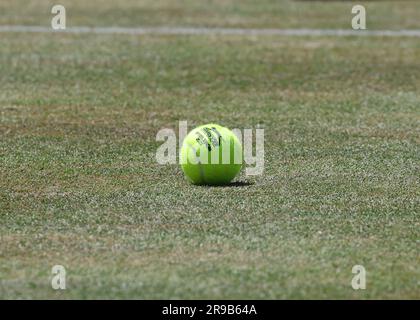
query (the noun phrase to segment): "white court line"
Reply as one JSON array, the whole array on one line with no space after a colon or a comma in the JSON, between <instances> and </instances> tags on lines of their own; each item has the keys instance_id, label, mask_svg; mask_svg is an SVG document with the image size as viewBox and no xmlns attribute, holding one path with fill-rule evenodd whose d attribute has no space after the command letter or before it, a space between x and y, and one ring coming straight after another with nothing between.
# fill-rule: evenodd
<instances>
[{"instance_id":1,"label":"white court line","mask_svg":"<svg viewBox=\"0 0 420 320\"><path fill-rule=\"evenodd\" d=\"M375 36L398 37L420 37L420 29L406 30L356 30L334 29L260 29L234 28L174 27L81 27L69 27L65 30L55 31L50 27L40 26L6 25L0 26L0 32L19 32L23 33L27 32L40 33L63 33L80 34L84 33L91 34L113 34L144 35L152 34L161 35L269 35L292 36Z\"/></svg>"}]
</instances>

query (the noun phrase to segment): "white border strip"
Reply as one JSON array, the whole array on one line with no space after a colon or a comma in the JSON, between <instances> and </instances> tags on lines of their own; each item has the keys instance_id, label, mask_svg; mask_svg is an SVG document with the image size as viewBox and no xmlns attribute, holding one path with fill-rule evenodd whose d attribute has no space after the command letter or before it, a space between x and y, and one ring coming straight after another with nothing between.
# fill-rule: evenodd
<instances>
[{"instance_id":1,"label":"white border strip","mask_svg":"<svg viewBox=\"0 0 420 320\"><path fill-rule=\"evenodd\" d=\"M55 31L51 27L39 26L7 25L0 26L0 32L4 33L8 32L35 33L60 33L83 34L113 34L136 35L147 35L151 34L162 35L249 35L269 35L292 36L374 36L397 37L420 37L420 30L416 29L410 30L355 30L333 29L258 29L236 28L216 28L172 27L137 27L133 28L119 27L69 27L64 30Z\"/></svg>"}]
</instances>

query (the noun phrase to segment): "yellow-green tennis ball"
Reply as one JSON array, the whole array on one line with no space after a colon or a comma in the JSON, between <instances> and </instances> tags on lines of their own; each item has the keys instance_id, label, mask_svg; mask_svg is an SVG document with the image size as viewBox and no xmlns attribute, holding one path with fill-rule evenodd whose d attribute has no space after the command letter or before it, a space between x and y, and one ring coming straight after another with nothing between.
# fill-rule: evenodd
<instances>
[{"instance_id":1,"label":"yellow-green tennis ball","mask_svg":"<svg viewBox=\"0 0 420 320\"><path fill-rule=\"evenodd\" d=\"M243 155L242 146L238 138L231 130L216 124L206 124L198 127L192 130L186 137L183 142L180 153L180 160L182 169L189 181L195 184L206 185L222 185L231 182L239 172L242 166L242 157Z\"/></svg>"}]
</instances>

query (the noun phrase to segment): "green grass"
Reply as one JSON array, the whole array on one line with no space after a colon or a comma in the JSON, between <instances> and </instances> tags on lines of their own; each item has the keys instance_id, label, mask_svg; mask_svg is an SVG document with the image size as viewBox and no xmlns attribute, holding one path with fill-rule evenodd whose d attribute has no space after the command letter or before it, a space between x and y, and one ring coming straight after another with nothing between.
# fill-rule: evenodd
<instances>
[{"instance_id":1,"label":"green grass","mask_svg":"<svg viewBox=\"0 0 420 320\"><path fill-rule=\"evenodd\" d=\"M419 298L420 177L420 45L417 39L401 38L220 37L75 35L51 34L0 34L0 298L404 298ZM265 170L262 176L238 178L251 184L239 187L207 188L187 184L178 165L161 166L155 162L156 134L162 128L177 128L178 120L188 120L189 128L207 122L215 122L231 127L265 127ZM67 290L58 293L50 287L51 266L62 263L67 269ZM367 290L357 292L351 288L352 266L361 263L367 270Z\"/></svg>"},{"instance_id":2,"label":"green grass","mask_svg":"<svg viewBox=\"0 0 420 320\"><path fill-rule=\"evenodd\" d=\"M283 0L199 0L93 0L89 1L79 0L62 0L58 3L65 6L67 11L67 26L129 26L185 26L279 28L350 28L352 16L351 10L354 5L361 4L365 6L367 14L367 28L372 29L410 29L420 28L419 12L420 8L419 2L414 0L379 1L305 1ZM54 0L3 0L0 4L0 24L22 24L50 26L52 17L51 8L58 2Z\"/></svg>"}]
</instances>

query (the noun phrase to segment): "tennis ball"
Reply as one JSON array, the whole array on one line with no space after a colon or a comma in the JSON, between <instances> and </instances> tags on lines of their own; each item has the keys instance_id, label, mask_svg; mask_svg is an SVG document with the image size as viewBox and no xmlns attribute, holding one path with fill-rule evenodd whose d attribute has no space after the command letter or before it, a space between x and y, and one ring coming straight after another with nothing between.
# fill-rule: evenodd
<instances>
[{"instance_id":1,"label":"tennis ball","mask_svg":"<svg viewBox=\"0 0 420 320\"><path fill-rule=\"evenodd\" d=\"M203 185L221 185L226 184L233 180L240 170L242 166L242 146L239 140L231 130L216 124L206 124L198 127L192 130L184 139L180 152L181 167L188 180L194 184Z\"/></svg>"}]
</instances>

